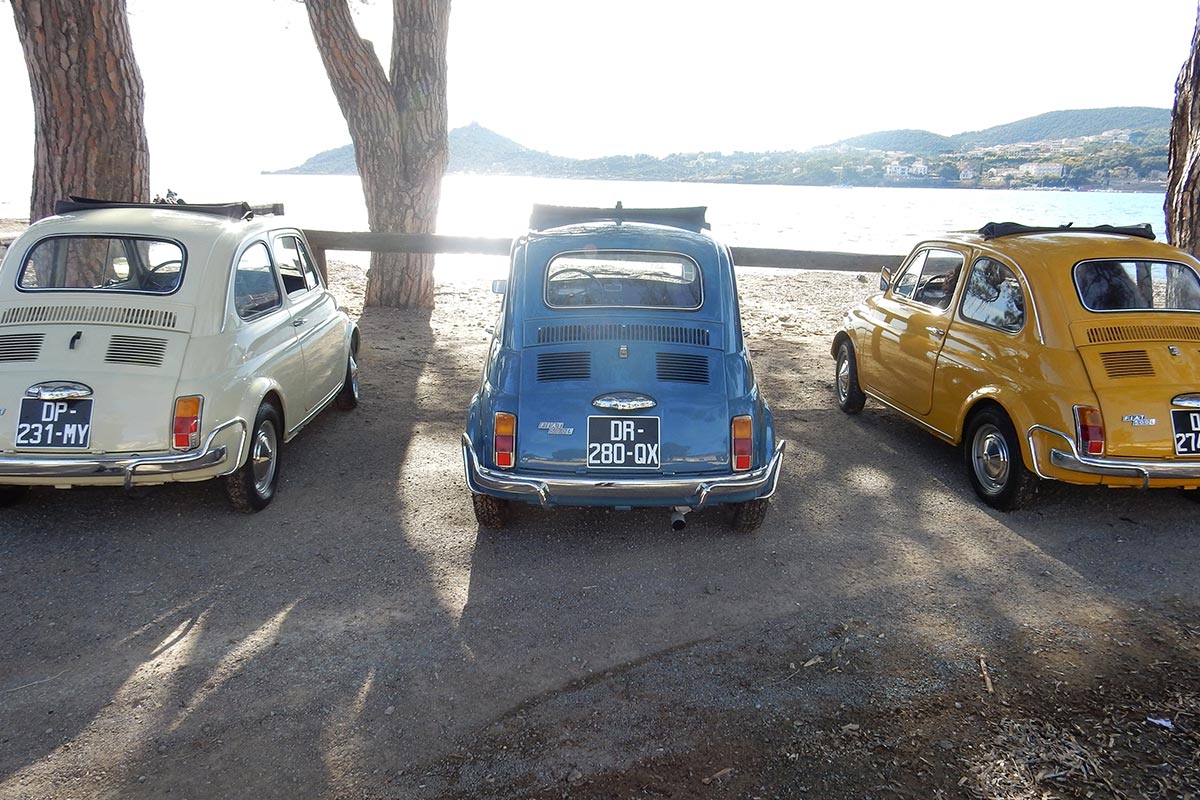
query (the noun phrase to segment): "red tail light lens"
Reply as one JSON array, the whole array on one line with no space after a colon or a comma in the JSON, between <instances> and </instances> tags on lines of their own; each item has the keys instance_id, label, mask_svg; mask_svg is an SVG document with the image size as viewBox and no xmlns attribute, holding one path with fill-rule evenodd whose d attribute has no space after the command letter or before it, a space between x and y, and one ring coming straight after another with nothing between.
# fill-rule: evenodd
<instances>
[{"instance_id":1,"label":"red tail light lens","mask_svg":"<svg viewBox=\"0 0 1200 800\"><path fill-rule=\"evenodd\" d=\"M1105 435L1102 415L1099 410L1093 407L1081 406L1074 406L1080 448L1081 452L1088 455L1103 455L1105 446Z\"/></svg>"},{"instance_id":2,"label":"red tail light lens","mask_svg":"<svg viewBox=\"0 0 1200 800\"><path fill-rule=\"evenodd\" d=\"M191 450L199 446L200 440L200 415L202 404L202 398L198 396L181 397L176 399L173 423L173 448L179 450Z\"/></svg>"},{"instance_id":3,"label":"red tail light lens","mask_svg":"<svg viewBox=\"0 0 1200 800\"><path fill-rule=\"evenodd\" d=\"M502 412L497 412L494 417L494 463L500 468L511 468L514 464L515 440L515 425L516 419L514 415Z\"/></svg>"},{"instance_id":4,"label":"red tail light lens","mask_svg":"<svg viewBox=\"0 0 1200 800\"><path fill-rule=\"evenodd\" d=\"M739 416L732 419L732 452L733 470L738 471L750 470L753 450L752 435L752 422L750 416Z\"/></svg>"}]
</instances>

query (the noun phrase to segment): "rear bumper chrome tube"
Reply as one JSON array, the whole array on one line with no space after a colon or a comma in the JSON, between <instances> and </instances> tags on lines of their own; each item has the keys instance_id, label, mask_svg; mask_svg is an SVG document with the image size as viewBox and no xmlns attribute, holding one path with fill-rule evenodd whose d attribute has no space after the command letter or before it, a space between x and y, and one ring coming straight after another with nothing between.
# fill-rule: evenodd
<instances>
[{"instance_id":1,"label":"rear bumper chrome tube","mask_svg":"<svg viewBox=\"0 0 1200 800\"><path fill-rule=\"evenodd\" d=\"M1048 462L1056 468L1089 474L1140 479L1144 488L1149 488L1150 479L1189 481L1200 482L1200 462L1134 460L1083 455L1077 449L1074 439L1062 432L1040 425L1036 425L1030 428L1028 435L1031 452L1036 453L1033 434L1039 431L1054 435L1065 441L1069 450L1050 449Z\"/></svg>"},{"instance_id":2,"label":"rear bumper chrome tube","mask_svg":"<svg viewBox=\"0 0 1200 800\"><path fill-rule=\"evenodd\" d=\"M143 456L136 454L113 456L82 455L77 457L55 454L39 457L28 454L0 456L0 483L6 478L31 478L57 480L69 482L73 479L106 479L119 478L127 489L133 484L135 477L146 476L156 477L171 474L211 469L225 464L230 458L228 445L215 445L216 438L224 431L234 426L240 427L239 443L235 455L239 457L247 435L247 422L239 418L225 423L212 431L198 450L190 452Z\"/></svg>"},{"instance_id":3,"label":"rear bumper chrome tube","mask_svg":"<svg viewBox=\"0 0 1200 800\"><path fill-rule=\"evenodd\" d=\"M557 499L583 498L596 500L649 499L696 498L690 505L694 509L700 509L711 499L754 492L761 499L771 497L776 489L786 443L780 440L769 463L758 470L724 476L681 478L661 475L606 480L595 477L533 476L490 469L481 465L468 436L464 433L462 437L462 449L467 482L472 492L534 496L543 506Z\"/></svg>"}]
</instances>

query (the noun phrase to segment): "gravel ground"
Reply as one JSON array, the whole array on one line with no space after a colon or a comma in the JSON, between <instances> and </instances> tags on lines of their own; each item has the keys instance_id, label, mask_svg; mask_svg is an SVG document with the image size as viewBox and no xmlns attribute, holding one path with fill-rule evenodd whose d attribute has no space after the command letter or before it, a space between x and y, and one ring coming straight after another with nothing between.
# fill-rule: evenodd
<instances>
[{"instance_id":1,"label":"gravel ground","mask_svg":"<svg viewBox=\"0 0 1200 800\"><path fill-rule=\"evenodd\" d=\"M763 527L751 537L732 534L719 507L690 515L685 531L672 532L665 512L521 508L503 533L476 529L463 482L457 435L482 362L497 302L482 279L441 280L432 315L373 309L362 315L364 401L354 413L326 412L285 451L277 502L256 516L231 513L217 483L157 487L135 492L39 489L0 519L0 798L165 797L526 798L1195 797L1200 781L1200 548L1195 547L1195 505L1175 494L1055 487L1028 510L1000 515L975 502L956 451L873 404L851 419L833 405L829 340L844 310L872 290L873 275L741 270L743 313L759 379L789 447L781 486ZM333 278L350 303L361 295L362 273L336 264Z\"/></svg>"}]
</instances>

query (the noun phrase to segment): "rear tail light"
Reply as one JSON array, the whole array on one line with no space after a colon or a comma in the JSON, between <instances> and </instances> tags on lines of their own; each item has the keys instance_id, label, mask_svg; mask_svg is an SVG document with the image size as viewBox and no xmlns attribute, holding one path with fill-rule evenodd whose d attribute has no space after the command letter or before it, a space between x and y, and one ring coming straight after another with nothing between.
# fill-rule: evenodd
<instances>
[{"instance_id":1,"label":"rear tail light","mask_svg":"<svg viewBox=\"0 0 1200 800\"><path fill-rule=\"evenodd\" d=\"M494 462L498 468L512 468L514 464L515 440L515 425L516 419L514 415L502 412L497 412L494 417Z\"/></svg>"},{"instance_id":2,"label":"rear tail light","mask_svg":"<svg viewBox=\"0 0 1200 800\"><path fill-rule=\"evenodd\" d=\"M1105 436L1102 415L1097 408L1085 406L1075 406L1074 410L1080 448L1081 452L1087 455L1100 455L1104 454Z\"/></svg>"},{"instance_id":3,"label":"rear tail light","mask_svg":"<svg viewBox=\"0 0 1200 800\"><path fill-rule=\"evenodd\" d=\"M752 422L750 416L739 416L732 419L732 448L733 470L738 471L750 470L753 450L752 439Z\"/></svg>"},{"instance_id":4,"label":"rear tail light","mask_svg":"<svg viewBox=\"0 0 1200 800\"><path fill-rule=\"evenodd\" d=\"M200 415L202 404L202 398L198 396L177 397L174 411L172 444L174 449L181 450L191 450L199 446L200 440Z\"/></svg>"}]
</instances>

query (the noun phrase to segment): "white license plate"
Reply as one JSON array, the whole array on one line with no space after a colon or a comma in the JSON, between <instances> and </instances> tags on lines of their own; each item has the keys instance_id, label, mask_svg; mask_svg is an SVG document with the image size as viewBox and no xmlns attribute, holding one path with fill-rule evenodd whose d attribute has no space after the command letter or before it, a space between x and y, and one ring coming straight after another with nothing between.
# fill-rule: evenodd
<instances>
[{"instance_id":1,"label":"white license plate","mask_svg":"<svg viewBox=\"0 0 1200 800\"><path fill-rule=\"evenodd\" d=\"M660 419L656 417L632 417L588 416L587 464L589 468L633 469L658 469L660 465Z\"/></svg>"},{"instance_id":2,"label":"white license plate","mask_svg":"<svg viewBox=\"0 0 1200 800\"><path fill-rule=\"evenodd\" d=\"M88 449L90 439L93 399L44 400L36 398L22 398L14 443L17 448Z\"/></svg>"},{"instance_id":3,"label":"white license plate","mask_svg":"<svg viewBox=\"0 0 1200 800\"><path fill-rule=\"evenodd\" d=\"M1200 455L1200 412L1195 411L1171 410L1175 452L1178 455Z\"/></svg>"}]
</instances>

